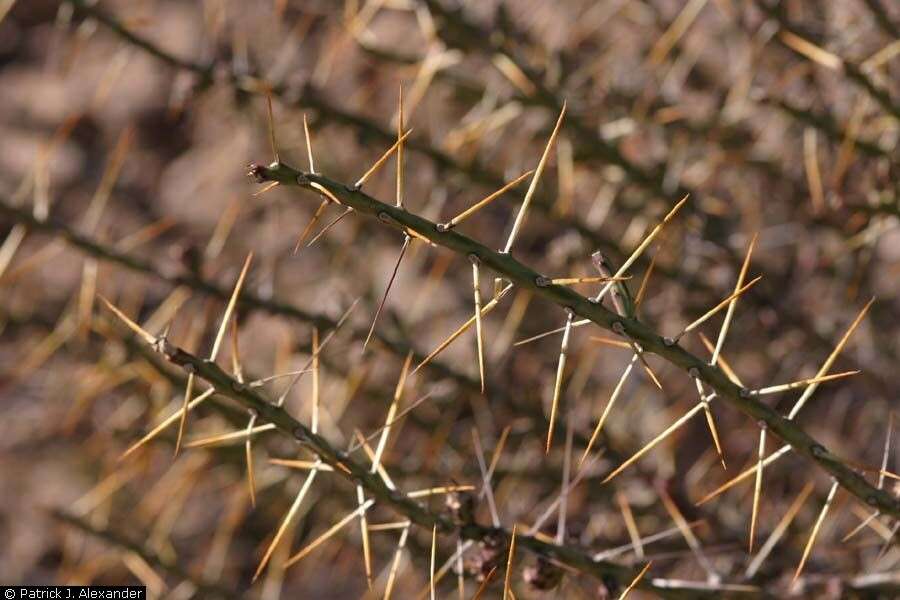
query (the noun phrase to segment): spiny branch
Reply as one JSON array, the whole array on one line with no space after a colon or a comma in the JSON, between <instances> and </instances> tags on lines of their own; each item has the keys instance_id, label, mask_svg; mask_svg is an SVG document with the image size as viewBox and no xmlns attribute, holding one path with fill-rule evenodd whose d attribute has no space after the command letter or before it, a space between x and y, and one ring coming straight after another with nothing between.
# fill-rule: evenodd
<instances>
[{"instance_id":1,"label":"spiny branch","mask_svg":"<svg viewBox=\"0 0 900 600\"><path fill-rule=\"evenodd\" d=\"M712 388L721 399L758 422L764 422L770 431L836 479L842 487L861 501L894 517L900 517L900 505L887 493L874 487L841 458L833 454L796 424L751 396L750 391L733 383L721 368L715 367L658 334L636 319L622 317L566 287L547 284L548 279L508 254L497 252L478 242L453 230L443 232L436 223L402 209L384 203L359 190L320 175L304 173L284 164L274 164L269 166L253 165L249 173L261 182L276 181L287 186L297 186L312 191L318 186L326 189L344 204L387 225L406 231L412 231L431 242L464 256L476 256L485 267L492 269L515 284L609 331L620 332L640 344L644 351L654 353Z\"/></svg>"},{"instance_id":2,"label":"spiny branch","mask_svg":"<svg viewBox=\"0 0 900 600\"><path fill-rule=\"evenodd\" d=\"M506 545L510 543L512 534L504 529L482 526L475 523L456 523L448 516L434 513L405 494L388 486L381 477L333 446L330 442L296 419L257 390L239 382L212 361L200 358L173 345L163 338L158 338L152 344L153 348L164 356L166 360L207 383L221 395L232 399L249 410L261 421L272 424L281 432L316 454L321 461L332 468L333 472L362 487L372 501L389 507L417 525L446 534L457 533L464 538L478 540L491 536ZM567 566L601 580L612 577L623 587L635 578L636 572L628 568L606 562L594 560L581 550L567 546L558 546L544 542L535 537L516 534L516 544L548 559L557 561ZM654 591L664 597L677 597L651 582L642 582L640 587Z\"/></svg>"}]
</instances>

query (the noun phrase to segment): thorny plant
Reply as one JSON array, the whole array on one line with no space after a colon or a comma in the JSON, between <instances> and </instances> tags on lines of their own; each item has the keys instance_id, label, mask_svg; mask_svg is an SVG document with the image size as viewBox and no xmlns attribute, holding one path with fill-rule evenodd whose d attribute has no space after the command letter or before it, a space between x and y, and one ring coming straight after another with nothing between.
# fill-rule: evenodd
<instances>
[{"instance_id":1,"label":"thorny plant","mask_svg":"<svg viewBox=\"0 0 900 600\"><path fill-rule=\"evenodd\" d=\"M688 325L656 331L642 319L650 282L670 228L703 197L692 188L667 183L668 172L637 165L591 129L519 51L528 38L509 23L498 37L487 35L463 13L432 0L414 3L414 12L439 52L427 56L405 101L401 86L393 130L332 108L307 87L298 98L291 89L250 74L177 58L141 37L106 12L80 0L66 3L171 67L198 75L200 88L222 82L236 92L265 94L272 163L251 165L249 173L262 186L256 196L277 188L296 188L317 196L311 216L292 245L294 256L328 243L329 234L345 219L392 229L402 236L390 273L376 297L366 329L341 330L360 309L353 301L336 320L246 290L254 255L248 254L230 289L218 286L199 269L172 275L133 254L132 249L164 233L167 224L160 222L117 244L107 244L96 230L131 140L123 134L82 222L74 228L49 216L46 163L75 126L74 120L61 127L26 183L0 209L14 224L0 252L0 272L13 281L59 250L57 242L9 270L20 245L31 232L46 232L86 253L81 292L47 339L16 369L15 378L25 378L75 334L120 339L123 335L92 310L103 261L155 278L174 287L155 313L138 324L134 299L100 300L142 343L148 365L183 391L168 415L122 454L120 465L70 511L58 512L58 518L127 551L135 576L153 582L153 566L188 583L189 593L226 597L230 593L214 581L220 565L197 577L168 558L169 549L154 536L145 546L81 518L137 474L126 465L150 443L169 438L176 457L190 449L241 445L239 456L221 454L244 470L244 481L222 535L226 542L247 502L256 509L273 482L258 480L259 444L271 430L280 433L296 456L269 460L274 465L306 474L261 550L250 579L279 587L287 569L323 549L331 538L357 524L363 577L368 596L392 597L409 553L427 574L423 596L437 597L449 572L455 571L460 598L465 597L466 575L477 579L476 599L494 585L505 598L515 598L517 549L536 555L521 577L531 590L572 590L567 581L583 575L594 578L600 592L624 599L635 588L666 597L775 596L816 583L804 573L829 516L836 510L841 489L862 521L845 535L845 541L869 527L884 538L883 555L900 529L900 502L884 485L898 476L889 470L894 418L889 419L880 465L830 451L799 424L796 417L822 385L837 385L860 370L835 371L835 365L876 300L863 304L813 376L775 385L748 387L725 358L725 346L740 353L740 343L727 337L737 314L764 275L752 275L754 250L766 235L750 237L739 265L732 291L699 310ZM488 462L480 429L472 428L472 451L481 477L468 484L438 474L417 490L397 483L389 455L401 427L432 399L435 389L416 395L430 375L448 378L482 399L476 415L490 414L492 402L516 396L515 386L492 374L501 369L489 325L499 308L510 304L507 321L515 331L529 298L541 299L563 326L518 342L514 348L559 335L553 380L540 405L522 409L532 422L547 414L538 468L562 453L561 488L530 526L506 516L493 482L515 422L505 423ZM743 482L753 482L744 537L749 557L744 573L725 573L670 490L639 473L635 479L654 494L674 527L643 537L627 494L620 488L603 500L620 511L630 544L593 553L569 535L570 496L589 484L607 491L702 412L712 460L730 471L729 441L748 432L726 432L716 421L728 408L742 412L754 429L751 465L697 501L702 506ZM504 181L477 164L464 164L410 136L417 121L408 117L430 83L456 61L455 51L484 55L516 89L519 101L554 111L542 151L523 173ZM600 159L617 166L637 187L667 201L663 216L632 243L611 243L625 259L617 264L605 250L575 258L576 274L543 274L517 258L533 210L538 209L593 243L601 241L590 225L558 211L539 189L554 155L561 171L576 160ZM469 317L426 354L384 332L384 313L405 259L424 248L458 255L470 266ZM343 431L323 395L322 377L330 345L348 337L361 341L363 361L376 360L373 339L402 362L380 425L372 431ZM347 122L386 142L383 154L352 184L327 177L317 170L311 126L303 115L305 170L290 166L279 154L272 98L317 110L321 119ZM242 310L274 314L311 325L308 357L301 367L259 379L245 373L239 341ZM879 54L859 64L824 49L781 8L759 0L758 5L777 43L821 66L841 73L889 118L898 119L898 103L881 82L878 68L891 58ZM643 372L655 392L669 397L680 386L691 391L689 408L631 453L611 452L610 421L628 402L629 379ZM574 338L582 328L614 334L593 339L604 347L623 349L628 357L599 415L590 424L575 424L583 411L570 365ZM410 148L494 191L455 214L428 219L422 198L409 190L405 150ZM793 453L831 479L826 495L810 500L813 485L804 487L761 545L757 545L767 488L766 469ZM825 119L780 100L766 100L811 126L804 137L806 175L815 211L826 209L812 131L818 131L892 162L890 153ZM316 487L337 476L354 488L350 509L295 551L291 545L302 515L326 501ZM198 345L214 304L176 346L170 327L193 291L226 301L208 352L201 356L184 348ZM814 516L785 588L757 576L801 511L812 504ZM705 580L658 576L646 550L650 544L680 535ZM459 231L492 211L528 179L528 185L509 215L508 233L495 249ZM666 29L650 53L650 64L663 63L707 2L691 0ZM346 26L357 42L375 53L367 28L382 4L374 1L348 13ZM189 440L193 414L211 407L232 425L229 431ZM470 339L475 380L442 361L459 338ZM891 575L839 579L846 590L862 594L897 588ZM395 164L393 201L381 201L368 188L388 162ZM379 574L373 537L382 532L400 532ZM286 401L305 375L309 381L308 407L297 417ZM236 216L231 215L207 248L207 255L218 255ZM788 411L765 403L766 396L801 393ZM875 1L866 2L881 27L892 28L890 16ZM180 499L160 517L170 531L180 517ZM700 356L684 348L695 335L709 354ZM720 323L714 342L700 331L712 319ZM231 357L228 371L215 362L225 349ZM393 513L399 520L378 524L373 515ZM428 533L427 549L419 547L416 529ZM543 532L552 516L557 518L554 537ZM630 553L636 558L622 565L612 559ZM274 383L282 385L275 397L263 390ZM33 210L19 205L33 191ZM880 203L872 210L889 214L896 210ZM483 278L494 275L491 291L483 290ZM427 284L447 273L435 267ZM152 356L180 368L183 378ZM783 444L768 453L770 436ZM678 271L667 268L666 276L678 282ZM321 226L329 210L338 214ZM593 290L586 297L572 287ZM486 508L491 524L480 522ZM639 279L636 267L649 264Z\"/></svg>"}]
</instances>

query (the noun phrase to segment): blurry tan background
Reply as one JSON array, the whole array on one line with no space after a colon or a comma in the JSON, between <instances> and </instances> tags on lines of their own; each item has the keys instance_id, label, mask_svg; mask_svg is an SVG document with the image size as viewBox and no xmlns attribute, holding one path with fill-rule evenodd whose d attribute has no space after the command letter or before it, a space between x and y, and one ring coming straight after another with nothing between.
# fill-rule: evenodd
<instances>
[{"instance_id":1,"label":"blurry tan background","mask_svg":"<svg viewBox=\"0 0 900 600\"><path fill-rule=\"evenodd\" d=\"M515 249L516 258L551 276L594 276L589 254L600 248L619 264L675 202L690 192L690 201L633 271L632 292L657 256L639 318L669 336L730 294L751 235L760 234L749 273L765 277L740 300L723 354L750 388L811 377L867 300L878 298L833 369L861 374L822 386L798 418L805 429L838 454L868 465L880 465L888 421L899 395L900 155L900 7L886 0L785 1L767 14L758 3L723 0L436 2L411 0L240 2L226 0L99 2L106 23L64 1L6 1L0 28L0 200L50 217L98 244L92 251L19 226L7 211L0 218L0 328L0 583L146 583L156 597L209 597L204 580L248 598L357 598L366 591L356 522L297 566L249 580L306 474L268 463L268 457L296 457L295 446L270 432L254 438L257 506L249 507L242 443L185 451L173 462L174 428L120 462L119 455L182 403L183 375L166 378L92 297L98 291L142 323L171 324L169 338L202 356L208 353L225 303L189 286L172 299L174 285L155 276L212 282L229 293L247 252L255 255L245 290L303 310L290 316L243 305L237 312L242 370L259 377L300 369L309 358L312 324L327 328L358 297L363 299L322 357L322 433L339 448L382 425L407 347L424 356L472 314L471 269L466 258L414 243L402 263L368 351L360 348L403 241L397 232L351 214L308 250L290 252L320 200L296 189L259 190L245 175L248 162L270 162L263 81L274 86L275 137L282 160L306 168L303 114L309 119L317 171L349 184L395 141L398 88L403 85L406 126L414 129L405 150L406 207L435 221L444 220L536 165L564 99L569 111ZM633 373L599 439L602 457L568 499L568 542L594 553L630 542L615 493L627 498L643 536L673 527L656 491L664 486L697 529L704 555L724 581L757 585L777 596L869 593L854 576L898 571L890 520L840 543L869 511L839 491L798 587L788 585L831 482L802 458L790 456L766 470L757 548L808 481L815 489L771 558L751 581L744 582L752 483L696 508L695 501L756 458L757 425L722 403L714 409L729 465L723 474L701 416L610 484L599 485L604 475L696 403L696 389L683 372L650 356L664 389ZM432 393L391 435L384 464L405 489L481 481L470 432L476 424L488 456L506 426L512 427L492 485L504 526L532 522L560 490L566 422L573 426L577 460L630 355L600 342L596 327L574 330L554 450L545 457L543 447L559 349L559 335L518 347L510 343L564 324L563 311L515 290L485 321L487 394L479 395L474 334L468 332L408 384L405 402ZM281 551L296 551L357 505L353 487L331 473L322 473ZM616 561L639 567L652 558L652 577L705 581L709 574L678 534ZM458 228L489 246L502 248L526 183ZM412 528L395 595L410 599L427 586L431 531ZM518 597L602 597L613 592L584 575L567 575L561 591L535 591L520 576L534 558L523 551L514 584ZM191 413L187 440L246 427L246 412L227 403ZM371 533L379 597L399 534ZM393 158L366 186L366 192L390 204L395 194ZM309 419L310 376L290 393L286 406L298 419ZM116 32L110 22L135 32L184 65L170 64ZM154 275L97 256L105 247L142 257ZM798 392L764 398L786 414ZM690 334L681 345L707 358L699 337ZM377 508L370 522L397 520L389 509ZM450 576L439 588L441 597L457 597ZM75 516L83 527L61 523L54 509ZM714 341L722 316L700 328ZM438 547L445 561L456 547L449 536ZM482 289L489 298L493 274L483 273ZM280 380L266 388L274 399L284 387ZM490 521L486 503L478 503L480 522ZM520 60L527 72L509 62L499 48ZM231 366L230 342L218 362ZM330 207L319 227L340 213ZM486 593L501 593L500 576Z\"/></svg>"}]
</instances>

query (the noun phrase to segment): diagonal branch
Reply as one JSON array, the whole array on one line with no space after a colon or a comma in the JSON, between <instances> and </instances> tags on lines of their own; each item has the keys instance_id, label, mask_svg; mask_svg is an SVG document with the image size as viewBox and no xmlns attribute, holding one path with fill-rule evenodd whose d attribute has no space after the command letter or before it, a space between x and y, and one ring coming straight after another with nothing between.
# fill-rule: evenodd
<instances>
[{"instance_id":1,"label":"diagonal branch","mask_svg":"<svg viewBox=\"0 0 900 600\"><path fill-rule=\"evenodd\" d=\"M900 517L900 505L887 493L874 487L842 459L833 454L796 424L751 396L750 391L733 383L721 368L713 366L682 348L671 340L667 340L636 319L622 317L566 287L550 284L548 279L508 254L497 252L470 238L454 231L442 231L435 222L382 202L357 189L316 174L306 174L282 163L267 166L252 165L249 173L261 182L276 181L287 186L297 186L312 191L320 187L337 197L341 203L402 231L411 231L435 244L465 256L476 256L484 266L493 270L515 284L609 331L620 332L640 344L645 351L654 353L712 388L722 400L757 421L765 423L770 431L836 479L842 487L861 501L894 517Z\"/></svg>"},{"instance_id":2,"label":"diagonal branch","mask_svg":"<svg viewBox=\"0 0 900 600\"><path fill-rule=\"evenodd\" d=\"M423 528L435 528L443 534L459 533L465 539L480 540L491 536L507 546L512 536L506 529L482 526L472 522L457 524L447 515L436 514L417 502L412 497L388 486L381 477L335 448L330 442L297 420L282 408L274 404L256 389L241 383L213 362L196 356L173 345L163 338L158 338L152 345L166 360L205 381L221 395L230 398L248 409L262 421L273 424L277 430L291 437L314 453L336 473L366 490L371 501L388 506ZM517 535L515 543L539 555L601 580L612 578L623 587L633 580L635 573L632 569L604 561L596 561L580 549L546 543L536 537ZM678 597L677 593L662 588L650 582L642 582L641 588L651 590L664 597Z\"/></svg>"},{"instance_id":3,"label":"diagonal branch","mask_svg":"<svg viewBox=\"0 0 900 600\"><path fill-rule=\"evenodd\" d=\"M136 554L149 564L156 567L174 577L189 582L196 587L200 596L208 598L218 598L231 599L241 597L241 593L230 589L215 582L199 579L187 572L174 561L148 549L145 545L126 537L120 533L107 528L98 528L85 519L55 508L51 513L52 517L57 520L101 540L122 552L132 552Z\"/></svg>"}]
</instances>

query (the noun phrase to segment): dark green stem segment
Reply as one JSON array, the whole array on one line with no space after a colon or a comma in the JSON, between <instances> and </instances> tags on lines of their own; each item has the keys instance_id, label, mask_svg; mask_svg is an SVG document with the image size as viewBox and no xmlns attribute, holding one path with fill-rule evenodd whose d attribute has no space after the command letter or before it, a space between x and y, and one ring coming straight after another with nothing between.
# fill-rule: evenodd
<instances>
[{"instance_id":1,"label":"dark green stem segment","mask_svg":"<svg viewBox=\"0 0 900 600\"><path fill-rule=\"evenodd\" d=\"M492 269L518 286L573 312L607 330L615 333L614 323L619 323L625 335L641 345L644 351L655 354L709 385L722 400L757 421L803 456L812 461L834 478L843 488L867 505L895 518L900 518L900 503L887 492L870 485L859 473L809 435L796 423L787 419L749 395L748 391L735 385L718 366L713 366L659 335L635 318L623 318L565 286L546 285L546 278L508 254L501 253L453 230L445 231L439 229L438 224L398 207L384 203L355 188L317 174L305 173L282 163L274 163L268 166L252 165L249 174L259 181L275 181L288 186L297 186L321 194L322 188L344 205L382 222L465 256L476 256L483 266Z\"/></svg>"},{"instance_id":2,"label":"dark green stem segment","mask_svg":"<svg viewBox=\"0 0 900 600\"><path fill-rule=\"evenodd\" d=\"M337 473L364 487L369 495L375 498L377 503L390 507L416 524L428 529L435 526L443 533L458 532L464 539L481 540L490 539L505 546L509 544L510 534L507 530L486 527L473 523L457 523L447 515L435 514L399 491L389 489L379 476L371 473L369 469L335 448L323 437L314 432L256 390L239 382L211 361L199 358L161 339L154 346L170 362L210 384L220 395L230 398L252 411L262 420L274 424L278 430L288 435L317 455ZM637 573L633 569L603 561L596 561L580 549L549 544L531 536L516 535L516 544L540 555L609 584L614 581L620 587L627 586ZM641 586L665 597L682 597L681 593L659 587L644 579Z\"/></svg>"}]
</instances>

